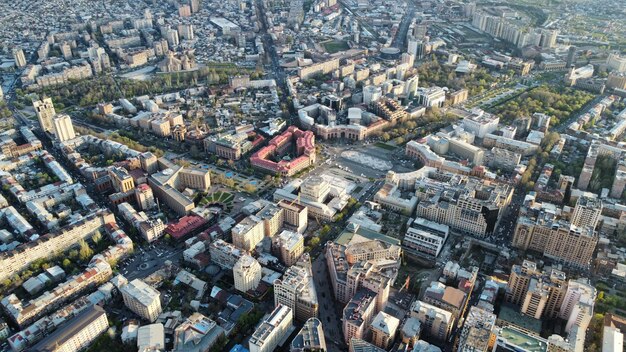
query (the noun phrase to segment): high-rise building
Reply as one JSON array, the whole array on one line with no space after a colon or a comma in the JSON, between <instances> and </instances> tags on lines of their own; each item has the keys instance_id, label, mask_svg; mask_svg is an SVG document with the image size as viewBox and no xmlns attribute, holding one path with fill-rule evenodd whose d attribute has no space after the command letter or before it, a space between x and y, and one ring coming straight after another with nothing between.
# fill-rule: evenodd
<instances>
[{"instance_id":1,"label":"high-rise building","mask_svg":"<svg viewBox=\"0 0 626 352\"><path fill-rule=\"evenodd\" d=\"M608 57L606 62L607 66L610 70L621 72L626 72L626 57L622 57L617 53L611 53Z\"/></svg>"},{"instance_id":2,"label":"high-rise building","mask_svg":"<svg viewBox=\"0 0 626 352\"><path fill-rule=\"evenodd\" d=\"M252 251L256 246L264 237L264 224L262 220L256 216L252 215L245 218L232 229L232 241L234 245L247 251Z\"/></svg>"},{"instance_id":3,"label":"high-rise building","mask_svg":"<svg viewBox=\"0 0 626 352\"><path fill-rule=\"evenodd\" d=\"M237 262L245 253L243 250L221 239L212 242L209 246L209 251L212 262L217 265L221 268L225 270L232 270Z\"/></svg>"},{"instance_id":4,"label":"high-rise building","mask_svg":"<svg viewBox=\"0 0 626 352\"><path fill-rule=\"evenodd\" d=\"M125 304L129 309L144 319L148 320L150 322L154 322L162 311L160 300L160 292L138 279L135 279L120 289Z\"/></svg>"},{"instance_id":5,"label":"high-rise building","mask_svg":"<svg viewBox=\"0 0 626 352\"><path fill-rule=\"evenodd\" d=\"M179 24L178 27L178 34L180 39L192 41L194 37L193 25L189 24Z\"/></svg>"},{"instance_id":6,"label":"high-rise building","mask_svg":"<svg viewBox=\"0 0 626 352\"><path fill-rule=\"evenodd\" d=\"M182 5L178 7L179 16L182 17L187 17L191 16L191 7L188 5Z\"/></svg>"},{"instance_id":7,"label":"high-rise building","mask_svg":"<svg viewBox=\"0 0 626 352\"><path fill-rule=\"evenodd\" d=\"M292 332L293 328L293 314L290 308L279 304L258 326L250 338L249 343L249 352L270 352L274 351L282 340Z\"/></svg>"},{"instance_id":8,"label":"high-rise building","mask_svg":"<svg viewBox=\"0 0 626 352\"><path fill-rule=\"evenodd\" d=\"M200 11L200 4L201 6L200 0L190 0L190 4L191 10L192 13L196 13Z\"/></svg>"},{"instance_id":9,"label":"high-rise building","mask_svg":"<svg viewBox=\"0 0 626 352\"><path fill-rule=\"evenodd\" d=\"M325 352L327 351L322 322L316 318L309 318L304 324L297 336L292 340L291 345L290 352Z\"/></svg>"},{"instance_id":10,"label":"high-rise building","mask_svg":"<svg viewBox=\"0 0 626 352\"><path fill-rule=\"evenodd\" d=\"M53 104L51 98L44 98L43 100L33 101L33 108L34 108L38 118L40 127L44 132L54 133L53 117L56 115L56 112Z\"/></svg>"},{"instance_id":11,"label":"high-rise building","mask_svg":"<svg viewBox=\"0 0 626 352\"><path fill-rule=\"evenodd\" d=\"M316 291L313 279L310 258L308 254L303 254L299 261L293 265L289 267L285 273L281 278L274 281L274 290L275 306L280 304L290 307L296 320L305 321L310 318L314 318L318 316L318 311L319 305Z\"/></svg>"},{"instance_id":12,"label":"high-rise building","mask_svg":"<svg viewBox=\"0 0 626 352\"><path fill-rule=\"evenodd\" d=\"M521 306L521 313L539 319L543 317L552 319L558 316L567 288L567 281L564 273L553 268L549 273L540 271L534 262L525 260L522 265L514 265L512 269L505 296L506 302Z\"/></svg>"},{"instance_id":13,"label":"high-rise building","mask_svg":"<svg viewBox=\"0 0 626 352\"><path fill-rule=\"evenodd\" d=\"M423 327L423 332L432 337L439 340L444 341L447 339L454 325L454 319L452 313L419 300L413 303L411 307L411 317L417 318L421 323Z\"/></svg>"},{"instance_id":14,"label":"high-rise building","mask_svg":"<svg viewBox=\"0 0 626 352\"><path fill-rule=\"evenodd\" d=\"M576 65L576 57L577 47L572 45L571 45L568 50L568 53L566 61L566 67L569 68Z\"/></svg>"},{"instance_id":15,"label":"high-rise building","mask_svg":"<svg viewBox=\"0 0 626 352\"><path fill-rule=\"evenodd\" d=\"M416 196L420 200L416 208L416 215L425 219L447 225L454 230L482 237L493 233L496 229L502 216L503 210L509 205L513 195L513 190L511 186L499 183L495 184L472 177L438 171L434 171L424 175L416 180Z\"/></svg>"},{"instance_id":16,"label":"high-rise building","mask_svg":"<svg viewBox=\"0 0 626 352\"><path fill-rule=\"evenodd\" d=\"M367 329L377 312L376 307L376 294L372 291L368 289L361 289L355 294L345 307L343 311L342 326L343 330L344 340L347 345L353 338L364 339L368 333Z\"/></svg>"},{"instance_id":17,"label":"high-rise building","mask_svg":"<svg viewBox=\"0 0 626 352\"><path fill-rule=\"evenodd\" d=\"M148 210L154 208L156 205L152 190L149 185L145 184L141 184L135 188L135 198L139 206L140 210Z\"/></svg>"},{"instance_id":18,"label":"high-rise building","mask_svg":"<svg viewBox=\"0 0 626 352\"><path fill-rule=\"evenodd\" d=\"M362 339L356 338L352 338L349 343L349 347L348 351L351 352L386 352L386 350L380 348Z\"/></svg>"},{"instance_id":19,"label":"high-rise building","mask_svg":"<svg viewBox=\"0 0 626 352\"><path fill-rule=\"evenodd\" d=\"M71 119L69 115L65 114L57 114L53 119L54 133L58 141L63 142L73 139L76 137Z\"/></svg>"},{"instance_id":20,"label":"high-rise building","mask_svg":"<svg viewBox=\"0 0 626 352\"><path fill-rule=\"evenodd\" d=\"M591 285L587 279L581 278L574 280L569 280L566 292L559 311L559 317L567 321L565 331L569 333L574 326L577 325L584 329L588 326L593 314L593 310L597 294L596 288Z\"/></svg>"},{"instance_id":21,"label":"high-rise building","mask_svg":"<svg viewBox=\"0 0 626 352\"><path fill-rule=\"evenodd\" d=\"M103 308L97 305L93 305L85 310L57 329L51 334L47 336L28 351L35 352L47 352L51 351L60 352L72 352L82 350L89 346L99 335L106 331L109 327L107 316Z\"/></svg>"},{"instance_id":22,"label":"high-rise building","mask_svg":"<svg viewBox=\"0 0 626 352\"><path fill-rule=\"evenodd\" d=\"M304 237L300 233L284 230L281 233L273 237L272 242L273 251L278 255L280 260L288 267L295 264L303 253L304 251Z\"/></svg>"},{"instance_id":23,"label":"high-rise building","mask_svg":"<svg viewBox=\"0 0 626 352\"><path fill-rule=\"evenodd\" d=\"M262 274L261 271L262 269L258 261L249 255L244 255L236 262L233 268L234 287L241 292L246 293L247 291L256 289L261 279Z\"/></svg>"},{"instance_id":24,"label":"high-rise building","mask_svg":"<svg viewBox=\"0 0 626 352\"><path fill-rule=\"evenodd\" d=\"M285 225L299 233L303 233L306 229L308 225L308 209L307 207L294 202L286 201L288 200L281 200L276 204L283 209L283 225Z\"/></svg>"},{"instance_id":25,"label":"high-rise building","mask_svg":"<svg viewBox=\"0 0 626 352\"><path fill-rule=\"evenodd\" d=\"M553 48L556 46L556 42L558 33L558 30L554 29L543 29L541 32L541 37L540 46L544 48Z\"/></svg>"},{"instance_id":26,"label":"high-rise building","mask_svg":"<svg viewBox=\"0 0 626 352\"><path fill-rule=\"evenodd\" d=\"M144 171L150 175L151 174L158 172L158 159L155 155L150 152L146 152L139 155L139 159L140 161L141 167Z\"/></svg>"},{"instance_id":27,"label":"high-rise building","mask_svg":"<svg viewBox=\"0 0 626 352\"><path fill-rule=\"evenodd\" d=\"M496 315L478 306L472 306L469 311L464 323L459 338L459 342L457 352L486 352L491 350L495 341L495 336L493 332L496 320Z\"/></svg>"},{"instance_id":28,"label":"high-rise building","mask_svg":"<svg viewBox=\"0 0 626 352\"><path fill-rule=\"evenodd\" d=\"M268 237L273 237L280 229L283 226L284 210L280 207L274 204L269 204L259 211L256 215L263 220L265 236Z\"/></svg>"},{"instance_id":29,"label":"high-rise building","mask_svg":"<svg viewBox=\"0 0 626 352\"><path fill-rule=\"evenodd\" d=\"M582 196L578 198L578 199L573 212L571 222L574 225L580 227L590 227L594 229L596 227L603 208L602 201L599 199Z\"/></svg>"},{"instance_id":30,"label":"high-rise building","mask_svg":"<svg viewBox=\"0 0 626 352\"><path fill-rule=\"evenodd\" d=\"M582 227L571 224L560 212L555 212L555 205L535 202L535 195L528 195L521 208L513 238L513 246L525 250L532 250L540 252L545 256L575 267L586 267L590 265L594 250L598 242L598 234L590 224L581 223ZM594 211L585 207L583 202L577 212L576 219L595 219Z\"/></svg>"},{"instance_id":31,"label":"high-rise building","mask_svg":"<svg viewBox=\"0 0 626 352\"><path fill-rule=\"evenodd\" d=\"M26 67L27 63L23 50L20 48L16 48L13 50L13 54L15 61L16 66L19 68Z\"/></svg>"},{"instance_id":32,"label":"high-rise building","mask_svg":"<svg viewBox=\"0 0 626 352\"><path fill-rule=\"evenodd\" d=\"M381 311L376 316L372 322L370 328L372 336L371 340L373 344L383 349L388 350L393 342L395 338L396 332L399 326L400 322L397 318L386 313Z\"/></svg>"}]
</instances>

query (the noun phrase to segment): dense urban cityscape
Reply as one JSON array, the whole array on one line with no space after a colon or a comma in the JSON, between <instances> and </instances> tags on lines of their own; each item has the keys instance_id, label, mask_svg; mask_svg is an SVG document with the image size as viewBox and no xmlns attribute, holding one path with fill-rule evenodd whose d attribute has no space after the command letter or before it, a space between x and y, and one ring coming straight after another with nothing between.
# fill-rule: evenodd
<instances>
[{"instance_id":1,"label":"dense urban cityscape","mask_svg":"<svg viewBox=\"0 0 626 352\"><path fill-rule=\"evenodd\" d=\"M499 0L229 0L47 1L19 0L0 2L0 351L288 352L623 352L626 326L626 5L623 0Z\"/></svg>"}]
</instances>

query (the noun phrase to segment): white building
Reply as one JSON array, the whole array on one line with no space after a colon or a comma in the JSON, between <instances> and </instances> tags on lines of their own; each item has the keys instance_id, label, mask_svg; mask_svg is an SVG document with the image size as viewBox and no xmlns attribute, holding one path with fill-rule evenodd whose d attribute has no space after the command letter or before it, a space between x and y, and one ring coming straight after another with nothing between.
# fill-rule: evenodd
<instances>
[{"instance_id":1,"label":"white building","mask_svg":"<svg viewBox=\"0 0 626 352\"><path fill-rule=\"evenodd\" d=\"M160 292L138 279L136 279L121 288L122 296L125 304L129 309L141 317L151 322L154 322L162 311L160 300Z\"/></svg>"},{"instance_id":2,"label":"white building","mask_svg":"<svg viewBox=\"0 0 626 352\"><path fill-rule=\"evenodd\" d=\"M292 332L293 328L293 314L290 308L279 304L259 325L254 332L249 341L249 352L272 352L277 348L282 340Z\"/></svg>"},{"instance_id":3,"label":"white building","mask_svg":"<svg viewBox=\"0 0 626 352\"><path fill-rule=\"evenodd\" d=\"M54 133L58 141L63 142L72 139L76 137L70 116L66 114L57 114L53 120Z\"/></svg>"},{"instance_id":4,"label":"white building","mask_svg":"<svg viewBox=\"0 0 626 352\"><path fill-rule=\"evenodd\" d=\"M240 291L245 293L245 292L256 289L261 279L262 274L261 272L262 268L258 261L249 255L243 255L236 263L233 268L233 273L235 288Z\"/></svg>"},{"instance_id":5,"label":"white building","mask_svg":"<svg viewBox=\"0 0 626 352\"><path fill-rule=\"evenodd\" d=\"M441 224L419 217L412 221L405 235L403 242L403 248L407 251L422 255L437 257L441 251L449 234L449 226Z\"/></svg>"}]
</instances>

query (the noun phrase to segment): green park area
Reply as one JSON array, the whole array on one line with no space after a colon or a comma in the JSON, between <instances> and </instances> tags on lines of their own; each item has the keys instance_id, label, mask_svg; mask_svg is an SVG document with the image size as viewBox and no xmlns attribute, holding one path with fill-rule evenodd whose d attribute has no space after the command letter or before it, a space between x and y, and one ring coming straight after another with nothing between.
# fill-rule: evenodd
<instances>
[{"instance_id":1,"label":"green park area","mask_svg":"<svg viewBox=\"0 0 626 352\"><path fill-rule=\"evenodd\" d=\"M323 45L327 52L331 54L350 49L349 48L348 42L344 41L337 40L333 40L328 42L323 43Z\"/></svg>"},{"instance_id":2,"label":"green park area","mask_svg":"<svg viewBox=\"0 0 626 352\"><path fill-rule=\"evenodd\" d=\"M512 99L491 108L489 112L496 114L500 117L502 122L511 122L517 118L527 116L531 116L535 113L543 113L552 117L550 126L556 126L565 121L574 113L579 111L584 106L594 98L593 94L583 91L567 87L541 85Z\"/></svg>"}]
</instances>

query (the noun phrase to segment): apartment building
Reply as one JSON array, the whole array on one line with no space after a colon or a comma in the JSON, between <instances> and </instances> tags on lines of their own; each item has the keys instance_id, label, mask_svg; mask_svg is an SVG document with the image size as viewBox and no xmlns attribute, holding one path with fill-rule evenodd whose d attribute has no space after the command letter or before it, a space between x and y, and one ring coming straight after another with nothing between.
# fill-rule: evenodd
<instances>
[{"instance_id":1,"label":"apartment building","mask_svg":"<svg viewBox=\"0 0 626 352\"><path fill-rule=\"evenodd\" d=\"M543 272L538 269L536 263L526 260L520 265L513 265L506 291L505 300L510 303L520 306L521 313L538 319L545 318L552 319L558 316L566 294L567 288L567 283L565 274L559 270L553 269L549 272Z\"/></svg>"},{"instance_id":2,"label":"apartment building","mask_svg":"<svg viewBox=\"0 0 626 352\"><path fill-rule=\"evenodd\" d=\"M362 339L366 339L368 334L368 328L374 317L377 312L376 305L375 293L367 289L361 289L356 293L344 308L343 312L342 325L345 344L349 344L352 338Z\"/></svg>"},{"instance_id":3,"label":"apartment building","mask_svg":"<svg viewBox=\"0 0 626 352\"><path fill-rule=\"evenodd\" d=\"M138 279L136 279L121 288L122 297L125 304L129 309L144 319L150 322L154 322L162 311L160 299L160 292Z\"/></svg>"},{"instance_id":4,"label":"apartment building","mask_svg":"<svg viewBox=\"0 0 626 352\"><path fill-rule=\"evenodd\" d=\"M451 312L445 310L419 300L413 303L411 307L411 317L417 318L421 323L423 327L423 332L436 339L443 341L447 340L454 324L454 318Z\"/></svg>"},{"instance_id":5,"label":"apartment building","mask_svg":"<svg viewBox=\"0 0 626 352\"><path fill-rule=\"evenodd\" d=\"M275 305L284 305L290 308L294 314L294 319L301 321L306 321L311 318L314 318L318 316L319 303L313 279L310 259L308 254L303 254L299 261L293 265L289 267L282 277L274 281L274 291Z\"/></svg>"},{"instance_id":6,"label":"apartment building","mask_svg":"<svg viewBox=\"0 0 626 352\"><path fill-rule=\"evenodd\" d=\"M56 112L51 98L46 98L37 101L33 101L33 107L36 113L39 123L40 128L45 132L54 133L53 119L56 114Z\"/></svg>"},{"instance_id":7,"label":"apartment building","mask_svg":"<svg viewBox=\"0 0 626 352\"><path fill-rule=\"evenodd\" d=\"M308 208L304 206L297 203L284 200L281 200L276 204L283 209L283 224L289 227L295 231L299 233L303 233L306 229L308 225Z\"/></svg>"},{"instance_id":8,"label":"apartment building","mask_svg":"<svg viewBox=\"0 0 626 352\"><path fill-rule=\"evenodd\" d=\"M209 244L209 252L212 262L217 265L224 270L232 270L234 266L242 256L243 256L247 253L245 251L237 247L232 244L228 243L221 239L219 239Z\"/></svg>"},{"instance_id":9,"label":"apartment building","mask_svg":"<svg viewBox=\"0 0 626 352\"><path fill-rule=\"evenodd\" d=\"M595 224L593 220L598 218L602 207L596 208L586 207L587 201L580 200L574 209L572 219L577 221L582 227L574 225L563 216L556 205L536 202L533 194L527 196L520 210L520 215L517 222L512 243L514 247L524 250L536 250L545 256L572 266L584 268L590 265L594 251L598 241L598 233L594 230Z\"/></svg>"},{"instance_id":10,"label":"apartment building","mask_svg":"<svg viewBox=\"0 0 626 352\"><path fill-rule=\"evenodd\" d=\"M303 253L304 251L304 237L300 233L284 230L272 239L272 247L274 252L278 255L280 260L288 267L295 264Z\"/></svg>"},{"instance_id":11,"label":"apartment building","mask_svg":"<svg viewBox=\"0 0 626 352\"><path fill-rule=\"evenodd\" d=\"M109 324L106 313L103 308L97 305L93 305L76 316L39 342L28 351L35 352L46 352L50 351L61 352L73 352L82 350L88 347L99 335L103 333L109 328Z\"/></svg>"},{"instance_id":12,"label":"apartment building","mask_svg":"<svg viewBox=\"0 0 626 352\"><path fill-rule=\"evenodd\" d=\"M270 315L264 318L260 324L259 324L249 340L249 352L272 352L277 348L282 340L292 332L293 328L293 314L290 308L279 304L270 314Z\"/></svg>"},{"instance_id":13,"label":"apartment building","mask_svg":"<svg viewBox=\"0 0 626 352\"><path fill-rule=\"evenodd\" d=\"M400 324L399 319L386 313L381 311L376 316L372 322L370 327L371 333L371 340L374 345L385 350L389 349L395 338L397 330Z\"/></svg>"},{"instance_id":14,"label":"apartment building","mask_svg":"<svg viewBox=\"0 0 626 352\"><path fill-rule=\"evenodd\" d=\"M33 262L39 259L47 258L51 255L52 251L63 251L74 245L81 239L86 239L92 236L95 231L106 224L115 222L114 216L109 210L100 210L86 216L83 220L65 227L56 232L51 233L41 236L37 240L21 244L13 250L0 253L0 280L8 278L12 275L25 269Z\"/></svg>"},{"instance_id":15,"label":"apartment building","mask_svg":"<svg viewBox=\"0 0 626 352\"><path fill-rule=\"evenodd\" d=\"M346 246L328 242L326 250L327 263L335 298L342 303L347 303L360 288L367 288L377 293L376 302L378 310L382 310L387 302L390 287L396 277L401 250L399 246L376 240L368 241L361 240L350 243Z\"/></svg>"},{"instance_id":16,"label":"apartment building","mask_svg":"<svg viewBox=\"0 0 626 352\"><path fill-rule=\"evenodd\" d=\"M316 318L309 318L304 324L301 330L291 342L290 352L325 352L327 351L322 322Z\"/></svg>"},{"instance_id":17,"label":"apartment building","mask_svg":"<svg viewBox=\"0 0 626 352\"><path fill-rule=\"evenodd\" d=\"M57 114L53 119L53 127L56 138L59 142L64 142L68 140L74 139L76 137L71 119L69 115L65 114Z\"/></svg>"},{"instance_id":18,"label":"apartment building","mask_svg":"<svg viewBox=\"0 0 626 352\"><path fill-rule=\"evenodd\" d=\"M478 306L472 306L463 324L463 327L460 333L457 352L486 352L491 351L495 342L495 335L493 331L496 321L496 315Z\"/></svg>"},{"instance_id":19,"label":"apartment building","mask_svg":"<svg viewBox=\"0 0 626 352\"><path fill-rule=\"evenodd\" d=\"M255 215L263 220L265 236L268 237L272 237L279 231L283 224L284 214L284 210L278 206L274 204L268 204Z\"/></svg>"},{"instance_id":20,"label":"apartment building","mask_svg":"<svg viewBox=\"0 0 626 352\"><path fill-rule=\"evenodd\" d=\"M113 273L110 265L104 261L95 261L88 266L83 272L78 275L73 276L53 289L31 300L24 302L19 299L15 294L11 294L3 298L1 302L3 309L9 318L22 328L32 323L46 314L51 312L87 291L105 282L110 279Z\"/></svg>"},{"instance_id":21,"label":"apartment building","mask_svg":"<svg viewBox=\"0 0 626 352\"><path fill-rule=\"evenodd\" d=\"M244 293L257 288L262 276L261 270L261 266L258 261L249 255L244 255L236 262L233 268L234 285L237 290Z\"/></svg>"},{"instance_id":22,"label":"apartment building","mask_svg":"<svg viewBox=\"0 0 626 352\"><path fill-rule=\"evenodd\" d=\"M250 215L237 224L232 230L232 241L235 246L247 251L253 251L258 243L263 239L265 231L264 224L262 220L256 216Z\"/></svg>"}]
</instances>

